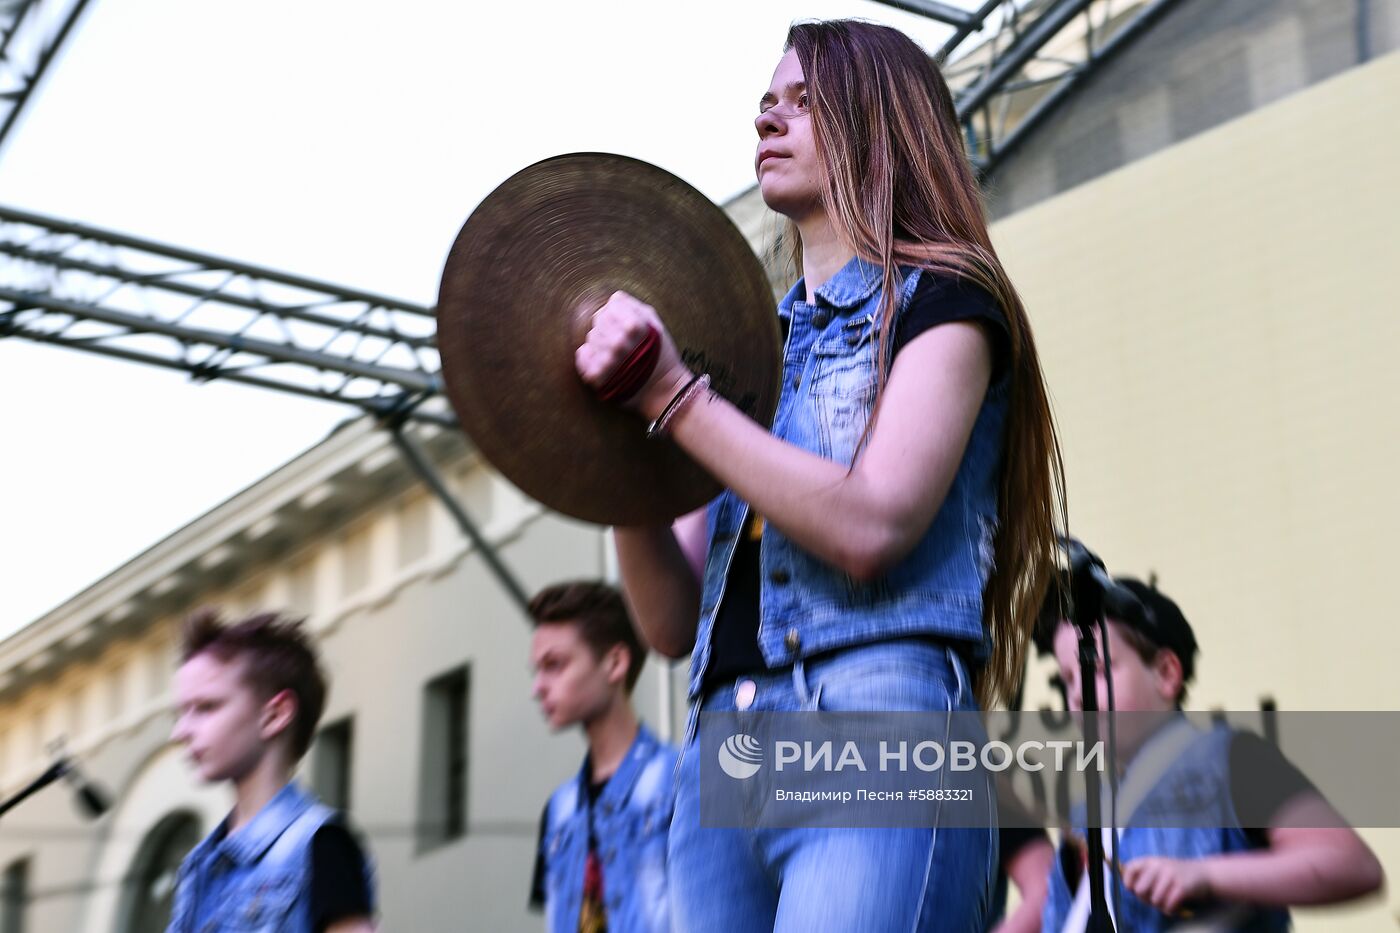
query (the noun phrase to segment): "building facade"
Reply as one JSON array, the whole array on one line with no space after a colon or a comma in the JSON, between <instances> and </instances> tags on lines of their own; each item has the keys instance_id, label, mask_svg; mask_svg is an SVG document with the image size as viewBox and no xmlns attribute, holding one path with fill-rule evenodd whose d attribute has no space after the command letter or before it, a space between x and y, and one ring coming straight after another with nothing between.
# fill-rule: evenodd
<instances>
[{"instance_id":1,"label":"building facade","mask_svg":"<svg viewBox=\"0 0 1400 933\"><path fill-rule=\"evenodd\" d=\"M98 822L86 823L62 788L47 789L8 815L0 832L0 865L13 915L4 930L140 933L164 928L175 867L183 853L222 818L231 802L222 790L197 786L169 734L179 620L194 606L217 603L233 614L273 606L308 616L332 680L325 717L300 775L328 800L347 809L365 836L377 863L384 916L398 928L512 930L538 926L525 908L540 811L551 788L578 768L583 746L577 736L550 737L534 709L527 659L530 630L520 611L437 501L414 481L387 434L362 420L346 424L317 446L153 548L0 646L5 679L0 709L0 779L8 795L37 775L50 761L49 743L62 736L87 773L113 793L116 806ZM562 519L519 495L449 433L419 428L416 435L503 560L529 590L564 578L609 576L610 554L603 530ZM643 715L664 733L675 705L659 701L668 666L652 661L635 697Z\"/></svg>"},{"instance_id":2,"label":"building facade","mask_svg":"<svg viewBox=\"0 0 1400 933\"><path fill-rule=\"evenodd\" d=\"M1397 709L1393 667L1400 650L1388 571L1400 506L1392 474L1400 443L1387 407L1400 396L1400 373L1389 359L1400 337L1390 278L1400 231L1400 55L1400 17L1392 0L1183 0L1003 162L990 180L995 239L1034 320L1066 454L1072 528L1121 572L1156 575L1193 621L1203 648L1193 706L1250 710L1267 698L1285 709ZM525 907L540 808L550 788L577 768L582 742L546 734L529 697L528 625L443 509L413 477L384 433L358 420L0 644L0 789L10 795L45 768L56 737L116 796L116 808L98 823L83 822L65 792L50 788L0 822L0 933L144 933L162 928L177 859L222 816L229 802L219 791L197 787L168 738L177 623L191 607L216 602L232 612L280 606L309 616L333 679L328 708L303 776L330 801L346 807L375 852L387 925L425 931L538 929ZM451 433L421 429L414 435L527 590L568 577L614 575L606 533L552 514L522 497ZM637 689L639 710L665 734L683 717L683 678L654 658ZM1300 931L1394 930L1400 907L1395 893L1351 910L1297 914ZM781 227L751 191L727 207L758 250L770 250ZM1400 830L1367 831L1393 880L1400 872ZM1051 705L1047 663L1032 663L1027 705Z\"/></svg>"}]
</instances>

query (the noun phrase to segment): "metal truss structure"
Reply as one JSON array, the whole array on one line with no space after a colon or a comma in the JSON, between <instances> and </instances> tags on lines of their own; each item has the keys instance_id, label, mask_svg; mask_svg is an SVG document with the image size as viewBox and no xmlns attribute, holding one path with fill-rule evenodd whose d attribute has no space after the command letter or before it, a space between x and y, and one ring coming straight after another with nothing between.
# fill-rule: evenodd
<instances>
[{"instance_id":1,"label":"metal truss structure","mask_svg":"<svg viewBox=\"0 0 1400 933\"><path fill-rule=\"evenodd\" d=\"M198 381L221 379L348 404L377 416L391 431L400 450L476 544L506 591L524 608L525 592L402 429L407 419L456 425L443 402L433 310L394 299L0 206L0 338L17 337L185 372ZM937 56L951 84L973 160L983 178L1090 74L1176 0L963 0L964 6L938 0L877 0L954 27ZM4 141L88 0L0 0L0 146Z\"/></svg>"},{"instance_id":2,"label":"metal truss structure","mask_svg":"<svg viewBox=\"0 0 1400 933\"><path fill-rule=\"evenodd\" d=\"M390 420L405 417L453 425L451 413L443 404L421 405L442 393L432 310L402 301L0 206L0 337L18 337L187 372L195 380L222 379L349 404ZM990 0L972 8L933 0L881 0L889 5L952 25L954 31L935 56L944 61L975 163L984 176L1072 90L1175 0ZM0 143L88 0L0 0L0 68L16 76L13 90L0 90L7 105Z\"/></svg>"},{"instance_id":3,"label":"metal truss structure","mask_svg":"<svg viewBox=\"0 0 1400 933\"><path fill-rule=\"evenodd\" d=\"M86 6L87 0L0 0L0 147L4 143L33 91Z\"/></svg>"},{"instance_id":4,"label":"metal truss structure","mask_svg":"<svg viewBox=\"0 0 1400 933\"><path fill-rule=\"evenodd\" d=\"M376 295L0 206L0 337L13 336L187 372L195 380L222 379L350 404L383 417L405 412L418 419L453 425L450 413L417 404L440 393L434 317L431 309Z\"/></svg>"},{"instance_id":5,"label":"metal truss structure","mask_svg":"<svg viewBox=\"0 0 1400 933\"><path fill-rule=\"evenodd\" d=\"M1178 0L991 0L969 10L930 0L876 0L889 6L930 17L953 26L955 31L935 55L955 93L955 101L973 163L984 178L1096 70L1149 27Z\"/></svg>"}]
</instances>

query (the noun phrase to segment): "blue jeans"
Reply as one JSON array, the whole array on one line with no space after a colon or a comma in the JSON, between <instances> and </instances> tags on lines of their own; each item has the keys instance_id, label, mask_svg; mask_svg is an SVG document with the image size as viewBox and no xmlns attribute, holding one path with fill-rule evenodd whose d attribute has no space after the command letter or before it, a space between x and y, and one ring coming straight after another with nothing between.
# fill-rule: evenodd
<instances>
[{"instance_id":1,"label":"blue jeans","mask_svg":"<svg viewBox=\"0 0 1400 933\"><path fill-rule=\"evenodd\" d=\"M981 931L992 889L998 856L996 828L760 828L701 828L700 822L699 762L694 739L682 751L677 798L669 840L668 875L674 929L680 933L747 933L828 931L858 933L897 931ZM959 655L944 643L912 637L852 647L715 687L701 698L701 711L912 711L975 710L971 681Z\"/></svg>"}]
</instances>

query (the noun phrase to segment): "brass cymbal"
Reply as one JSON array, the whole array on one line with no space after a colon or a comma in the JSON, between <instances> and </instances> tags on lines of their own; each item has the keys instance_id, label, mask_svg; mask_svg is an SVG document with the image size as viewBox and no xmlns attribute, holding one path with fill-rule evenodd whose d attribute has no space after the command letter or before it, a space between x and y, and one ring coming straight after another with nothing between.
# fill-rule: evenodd
<instances>
[{"instance_id":1,"label":"brass cymbal","mask_svg":"<svg viewBox=\"0 0 1400 933\"><path fill-rule=\"evenodd\" d=\"M663 522L703 505L721 486L669 440L647 440L640 416L598 400L576 373L573 353L586 335L589 317L613 291L625 290L656 309L690 368L711 374L713 389L765 426L772 422L780 380L780 339L772 293L758 258L725 213L687 183L650 164L615 154L576 153L543 160L512 176L481 202L460 231L445 265L437 308L439 349L447 392L467 436L493 466L528 495L561 513L599 524L632 525Z\"/></svg>"}]
</instances>

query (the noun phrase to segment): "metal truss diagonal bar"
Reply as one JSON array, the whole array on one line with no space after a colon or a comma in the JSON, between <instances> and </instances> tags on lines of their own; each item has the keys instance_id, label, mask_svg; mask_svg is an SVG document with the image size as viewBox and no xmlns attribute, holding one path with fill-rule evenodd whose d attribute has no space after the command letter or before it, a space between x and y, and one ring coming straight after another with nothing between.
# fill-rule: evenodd
<instances>
[{"instance_id":1,"label":"metal truss diagonal bar","mask_svg":"<svg viewBox=\"0 0 1400 933\"><path fill-rule=\"evenodd\" d=\"M969 16L966 22L958 26L954 32L934 56L936 62L941 63L972 34L981 30L984 26L988 17L1005 0L989 0L985 4Z\"/></svg>"},{"instance_id":2,"label":"metal truss diagonal bar","mask_svg":"<svg viewBox=\"0 0 1400 933\"><path fill-rule=\"evenodd\" d=\"M496 550L482 533L467 511L447 487L426 456L398 425L391 424L389 428L393 441L405 458L423 481L449 511L459 528L475 546L489 569L524 615L528 615L529 598L524 588L512 571L507 567Z\"/></svg>"},{"instance_id":3,"label":"metal truss diagonal bar","mask_svg":"<svg viewBox=\"0 0 1400 933\"><path fill-rule=\"evenodd\" d=\"M0 0L0 148L4 143L33 92L89 0Z\"/></svg>"},{"instance_id":4,"label":"metal truss diagonal bar","mask_svg":"<svg viewBox=\"0 0 1400 933\"><path fill-rule=\"evenodd\" d=\"M957 109L963 117L981 107L1009 80L1015 75L1076 16L1084 11L1095 0L1063 0L1043 12L1029 29L1018 37L1004 54L999 56L981 80L958 96Z\"/></svg>"},{"instance_id":5,"label":"metal truss diagonal bar","mask_svg":"<svg viewBox=\"0 0 1400 933\"><path fill-rule=\"evenodd\" d=\"M876 0L885 5L961 28L973 22L975 14L947 3L939 2L935 0Z\"/></svg>"}]
</instances>

